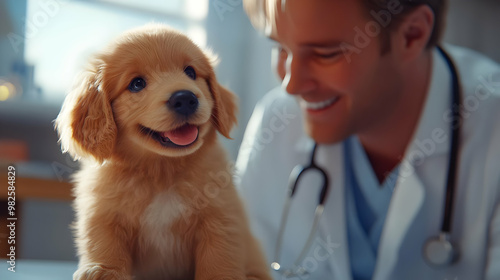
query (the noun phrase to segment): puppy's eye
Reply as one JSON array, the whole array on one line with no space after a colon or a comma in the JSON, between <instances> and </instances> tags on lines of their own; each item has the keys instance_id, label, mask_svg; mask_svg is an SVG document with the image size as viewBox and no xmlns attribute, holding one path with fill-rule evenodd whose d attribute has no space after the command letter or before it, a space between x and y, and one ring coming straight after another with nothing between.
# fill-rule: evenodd
<instances>
[{"instance_id":1,"label":"puppy's eye","mask_svg":"<svg viewBox=\"0 0 500 280\"><path fill-rule=\"evenodd\" d=\"M146 82L143 78L139 77L133 78L129 85L128 88L129 91L135 93L140 91L146 87Z\"/></svg>"},{"instance_id":2,"label":"puppy's eye","mask_svg":"<svg viewBox=\"0 0 500 280\"><path fill-rule=\"evenodd\" d=\"M196 73L193 67L191 66L187 66L184 70L184 72L187 76L193 80L197 79L196 78Z\"/></svg>"}]
</instances>

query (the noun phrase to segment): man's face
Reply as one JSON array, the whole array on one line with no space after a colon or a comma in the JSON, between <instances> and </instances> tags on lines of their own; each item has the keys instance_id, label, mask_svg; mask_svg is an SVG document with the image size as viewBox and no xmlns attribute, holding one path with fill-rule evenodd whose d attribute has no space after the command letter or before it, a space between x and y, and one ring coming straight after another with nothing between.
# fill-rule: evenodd
<instances>
[{"instance_id":1,"label":"man's face","mask_svg":"<svg viewBox=\"0 0 500 280\"><path fill-rule=\"evenodd\" d=\"M277 71L287 92L296 97L304 115L306 132L319 143L336 143L353 134L366 133L384 123L390 116L397 102L401 85L397 62L391 52L381 55L381 40L373 35L376 29L371 26L367 27L367 23L376 19L369 19L359 1L345 0L287 0L284 13L279 5L276 10L276 24L269 36L278 43L275 63ZM369 42L363 41L361 37L367 38ZM380 30L385 28L379 25ZM356 35L361 32L365 35Z\"/></svg>"}]
</instances>

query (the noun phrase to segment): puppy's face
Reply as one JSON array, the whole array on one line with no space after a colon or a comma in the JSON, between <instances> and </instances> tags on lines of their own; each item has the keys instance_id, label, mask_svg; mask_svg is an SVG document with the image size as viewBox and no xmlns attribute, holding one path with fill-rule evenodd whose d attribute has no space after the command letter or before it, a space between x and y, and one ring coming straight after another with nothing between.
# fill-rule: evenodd
<instances>
[{"instance_id":1,"label":"puppy's face","mask_svg":"<svg viewBox=\"0 0 500 280\"><path fill-rule=\"evenodd\" d=\"M175 156L191 153L201 147L208 132L212 125L210 121L214 109L215 99L210 88L212 71L210 64L204 53L200 50L184 36L170 32L163 32L154 37L146 33L137 34L132 41L121 44L115 49L113 55L109 57L107 73L110 77L116 77L108 87L115 90L112 106L116 123L118 127L118 141L127 138L140 147L162 155Z\"/></svg>"},{"instance_id":2,"label":"puppy's face","mask_svg":"<svg viewBox=\"0 0 500 280\"><path fill-rule=\"evenodd\" d=\"M106 51L97 56L91 63L91 69L83 76L81 85L74 90L66 99L56 124L64 148L77 156L93 155L100 162L119 150L133 149L139 151L143 149L164 156L182 156L192 153L201 147L210 131L216 129L226 137L235 122L235 96L217 83L211 64L206 54L182 34L161 25L154 25L130 31L121 37Z\"/></svg>"},{"instance_id":3,"label":"puppy's face","mask_svg":"<svg viewBox=\"0 0 500 280\"><path fill-rule=\"evenodd\" d=\"M138 70L125 74L125 80L130 81L114 101L112 106L118 129L118 139L126 137L138 146L163 155L181 155L189 153L199 148L203 143L204 138L211 126L210 119L214 105L214 101L205 79L205 74L195 70L200 69L190 58L186 57L177 63L166 64L169 69L162 70L158 69L149 69L143 66L133 67Z\"/></svg>"}]
</instances>

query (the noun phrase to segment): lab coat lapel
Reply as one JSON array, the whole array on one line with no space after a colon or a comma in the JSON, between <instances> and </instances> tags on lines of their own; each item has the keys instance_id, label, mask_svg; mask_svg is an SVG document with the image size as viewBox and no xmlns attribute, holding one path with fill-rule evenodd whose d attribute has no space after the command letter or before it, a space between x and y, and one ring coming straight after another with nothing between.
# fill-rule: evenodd
<instances>
[{"instance_id":1,"label":"lab coat lapel","mask_svg":"<svg viewBox=\"0 0 500 280\"><path fill-rule=\"evenodd\" d=\"M392 272L397 264L399 252L403 246L402 242L410 226L414 221L415 217L423 204L425 194L425 190L421 181L412 164L408 164L408 166L400 166L400 175L389 207L385 225L381 237L377 259L377 263L373 279L378 280L389 279Z\"/></svg>"},{"instance_id":2,"label":"lab coat lapel","mask_svg":"<svg viewBox=\"0 0 500 280\"><path fill-rule=\"evenodd\" d=\"M449 151L449 144L450 124L447 120L447 114L451 98L450 85L451 78L447 67L441 55L435 50L433 54L433 70L431 84L425 105L415 134L401 162L396 185L387 214L386 220L380 241L376 267L373 279L378 280L390 279L391 275L396 269L399 254L404 253L405 247L403 242L410 226L415 223L415 219L424 202L426 190L420 177L420 167L427 158L440 155ZM434 176L431 180L438 180L438 176Z\"/></svg>"},{"instance_id":3,"label":"lab coat lapel","mask_svg":"<svg viewBox=\"0 0 500 280\"><path fill-rule=\"evenodd\" d=\"M333 248L329 257L326 261L328 261L333 275L332 279L352 280L349 261L347 236L346 227L345 198L344 174L343 157L343 144L338 144L334 145L318 145L317 163L326 170L329 175L330 187L325 206L325 211L320 224L320 237Z\"/></svg>"},{"instance_id":4,"label":"lab coat lapel","mask_svg":"<svg viewBox=\"0 0 500 280\"><path fill-rule=\"evenodd\" d=\"M330 176L330 187L325 206L325 212L320 224L320 238L327 244L334 244L332 252L328 259L333 279L351 280L352 276L349 259L349 252L346 222L345 185L343 158L343 144L324 146L318 146L317 157L317 164L325 169ZM424 188L412 164L407 160L409 166L401 166L397 186L403 186L395 189L382 235L379 250L377 266L373 279L380 280L388 278L396 263L399 249L408 229L422 205L424 196Z\"/></svg>"}]
</instances>

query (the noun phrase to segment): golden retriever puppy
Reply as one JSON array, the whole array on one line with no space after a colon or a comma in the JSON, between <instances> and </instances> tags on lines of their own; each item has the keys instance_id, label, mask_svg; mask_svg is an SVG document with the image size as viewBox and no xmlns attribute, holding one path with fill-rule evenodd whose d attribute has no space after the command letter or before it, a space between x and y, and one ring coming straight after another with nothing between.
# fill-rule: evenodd
<instances>
[{"instance_id":1,"label":"golden retriever puppy","mask_svg":"<svg viewBox=\"0 0 500 280\"><path fill-rule=\"evenodd\" d=\"M162 279L271 279L260 246L251 234L244 209L232 182L232 171L225 152L217 139L217 131L227 137L236 120L235 96L217 82L209 57L184 35L163 25L148 25L124 34L103 52L95 56L81 78L79 85L68 95L55 122L63 149L82 161L82 168L75 176L75 206L76 214L75 231L77 248L80 260L73 279L145 279L149 280Z\"/></svg>"}]
</instances>

